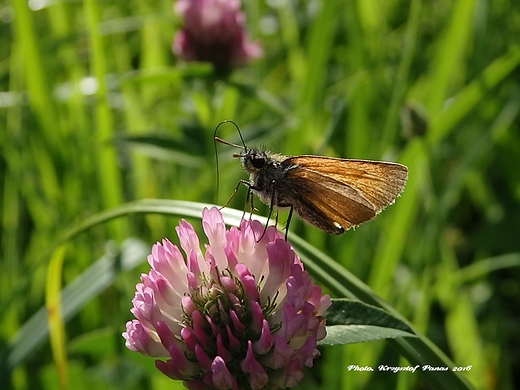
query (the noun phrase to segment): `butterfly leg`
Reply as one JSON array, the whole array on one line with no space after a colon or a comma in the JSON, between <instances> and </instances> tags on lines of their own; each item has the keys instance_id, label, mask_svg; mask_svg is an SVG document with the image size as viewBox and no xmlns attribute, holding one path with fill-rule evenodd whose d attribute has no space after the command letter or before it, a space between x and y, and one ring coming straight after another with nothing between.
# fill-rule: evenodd
<instances>
[{"instance_id":1,"label":"butterfly leg","mask_svg":"<svg viewBox=\"0 0 520 390\"><path fill-rule=\"evenodd\" d=\"M246 202L244 206L244 213L242 219L243 219L245 215L246 209L247 204L249 203L250 207L250 215L249 219L252 219L253 212L258 210L254 207L254 196L252 190L256 189L256 187L251 185L249 185L248 188L248 194L247 192Z\"/></svg>"},{"instance_id":2,"label":"butterfly leg","mask_svg":"<svg viewBox=\"0 0 520 390\"><path fill-rule=\"evenodd\" d=\"M288 203L281 203L277 205L280 207L289 207L289 212L288 217L285 224L285 241L287 241L289 228L293 213L293 205Z\"/></svg>"},{"instance_id":3,"label":"butterfly leg","mask_svg":"<svg viewBox=\"0 0 520 390\"><path fill-rule=\"evenodd\" d=\"M246 185L244 186L248 187L248 197L251 190L251 184L247 181L243 179L241 179L237 184L231 195L228 200L224 203L225 204L218 209L220 210L226 207L227 207L230 202L236 194L241 184Z\"/></svg>"},{"instance_id":4,"label":"butterfly leg","mask_svg":"<svg viewBox=\"0 0 520 390\"><path fill-rule=\"evenodd\" d=\"M293 207L294 206L290 205L290 208L287 220L285 226L285 241L287 241L288 235L289 227L293 212Z\"/></svg>"},{"instance_id":5,"label":"butterfly leg","mask_svg":"<svg viewBox=\"0 0 520 390\"><path fill-rule=\"evenodd\" d=\"M250 186L246 186L248 187L246 198L246 199L243 210L243 214L241 218L242 220L245 219L246 209L249 202L252 202L252 194ZM250 215L249 219L251 219L251 216L252 212L250 209ZM252 209L252 206L251 207Z\"/></svg>"},{"instance_id":6,"label":"butterfly leg","mask_svg":"<svg viewBox=\"0 0 520 390\"><path fill-rule=\"evenodd\" d=\"M230 202L236 194L241 184L245 185L248 189L246 197L246 202L244 206L243 212L242 219L244 219L248 202L250 202L251 208L250 212L250 216L252 215L253 211L254 210L255 210L253 203L253 195L252 190L257 188L256 187L251 185L251 183L243 179L241 179L237 184L231 195L224 205L219 208L219 210L223 209L223 208L227 207Z\"/></svg>"},{"instance_id":7,"label":"butterfly leg","mask_svg":"<svg viewBox=\"0 0 520 390\"><path fill-rule=\"evenodd\" d=\"M252 219L252 215L254 211L258 211L257 210L254 206L254 196L252 190L258 190L259 187L254 186L252 185L248 182L244 180L241 180L242 184L247 185L248 189L246 197L246 202L244 206L242 219L244 219L246 211L247 204L249 203L250 207L250 215L249 219Z\"/></svg>"},{"instance_id":8,"label":"butterfly leg","mask_svg":"<svg viewBox=\"0 0 520 390\"><path fill-rule=\"evenodd\" d=\"M261 236L257 242L258 242L263 238L266 233L268 225L272 215L275 202L275 197L276 193L275 191L276 187L274 179L271 186L272 190L270 202L269 212L267 217L267 221L263 232ZM276 216L276 223L278 218L278 217L278 213Z\"/></svg>"}]
</instances>

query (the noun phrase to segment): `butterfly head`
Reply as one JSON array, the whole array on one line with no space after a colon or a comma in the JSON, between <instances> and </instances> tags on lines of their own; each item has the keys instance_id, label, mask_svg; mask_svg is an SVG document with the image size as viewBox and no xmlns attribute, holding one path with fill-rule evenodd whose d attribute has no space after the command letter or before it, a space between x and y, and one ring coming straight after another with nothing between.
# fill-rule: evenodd
<instances>
[{"instance_id":1,"label":"butterfly head","mask_svg":"<svg viewBox=\"0 0 520 390\"><path fill-rule=\"evenodd\" d=\"M253 149L248 148L244 148L243 152L239 154L234 154L233 157L239 158L242 166L245 171L249 174L254 174L263 169L268 165L271 159L269 154L265 151L260 151Z\"/></svg>"}]
</instances>

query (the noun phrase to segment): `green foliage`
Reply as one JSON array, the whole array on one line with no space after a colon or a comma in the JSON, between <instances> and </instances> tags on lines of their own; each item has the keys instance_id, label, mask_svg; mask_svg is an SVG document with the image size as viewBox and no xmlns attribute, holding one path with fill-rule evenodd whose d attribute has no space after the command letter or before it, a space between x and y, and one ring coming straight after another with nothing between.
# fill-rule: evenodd
<instances>
[{"instance_id":1,"label":"green foliage","mask_svg":"<svg viewBox=\"0 0 520 390\"><path fill-rule=\"evenodd\" d=\"M221 120L231 119L238 123L246 142L286 154L311 154L398 161L409 166L410 175L404 194L375 220L335 238L294 219L288 237L316 280L334 297L356 298L383 309L413 328L419 337L322 348L322 355L299 388L422 388L443 386L512 389L520 387L517 325L520 285L520 172L518 168L520 152L520 2L510 1L328 1L243 2L252 38L262 41L264 57L222 79L215 78L208 64L180 64L171 53L172 38L179 25L169 1L127 2L86 0L82 2L10 0L0 4L0 210L0 376L7 389L56 389L60 378L54 362L44 312L47 269L55 249L63 244L62 303L69 388L142 389L180 388L154 369L152 360L127 351L121 337L140 272L146 272L146 248L166 236L175 241L176 214L190 219L199 228L200 208L193 203L163 203L149 198L223 204L243 174L229 147L218 145L220 194L216 194L213 130ZM457 373L351 372L347 366L407 366L415 362L473 368ZM219 136L231 142L240 142L234 127L221 126ZM242 188L229 205L243 209L245 192ZM268 215L258 201L259 214Z\"/></svg>"},{"instance_id":2,"label":"green foliage","mask_svg":"<svg viewBox=\"0 0 520 390\"><path fill-rule=\"evenodd\" d=\"M346 299L337 299L332 301L332 305L327 311L324 316L327 320L327 336L318 344L323 345L339 345L402 337L415 337L412 329L402 321L381 309L358 301Z\"/></svg>"}]
</instances>

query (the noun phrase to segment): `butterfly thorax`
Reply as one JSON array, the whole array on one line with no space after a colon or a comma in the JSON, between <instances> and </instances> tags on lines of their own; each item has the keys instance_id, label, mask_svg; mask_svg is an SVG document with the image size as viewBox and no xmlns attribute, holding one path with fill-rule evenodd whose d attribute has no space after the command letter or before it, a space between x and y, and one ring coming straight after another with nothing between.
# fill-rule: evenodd
<instances>
[{"instance_id":1,"label":"butterfly thorax","mask_svg":"<svg viewBox=\"0 0 520 390\"><path fill-rule=\"evenodd\" d=\"M282 163L288 157L283 155L272 153L268 151L260 151L253 149L247 149L240 157L240 161L243 168L249 175L250 189L265 203L271 206L271 200L274 199L274 206L279 206L283 201L280 197L283 192L280 188L284 186L286 169L283 168Z\"/></svg>"}]
</instances>

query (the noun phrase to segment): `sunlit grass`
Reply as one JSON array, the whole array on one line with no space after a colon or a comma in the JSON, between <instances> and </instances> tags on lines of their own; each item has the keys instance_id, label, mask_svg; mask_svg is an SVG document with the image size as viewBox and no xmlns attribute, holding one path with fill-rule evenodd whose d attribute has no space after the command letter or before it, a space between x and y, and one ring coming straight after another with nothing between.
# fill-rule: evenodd
<instances>
[{"instance_id":1,"label":"sunlit grass","mask_svg":"<svg viewBox=\"0 0 520 390\"><path fill-rule=\"evenodd\" d=\"M245 7L252 36L263 43L264 58L222 80L215 80L206 64L178 64L171 52L171 41L178 23L171 10L172 2L51 2L36 11L34 2L14 0L0 6L0 180L1 219L0 296L1 374L10 389L60 388L47 333L32 331L40 338L24 352L14 335L25 327L44 304L46 273L55 247L64 244L63 287L104 258L111 276L99 284L99 291L72 294L66 299L79 301L64 318L70 388L103 385L106 389L159 388L170 386L150 362L127 352L121 337L136 282L146 267L136 258L130 267L117 261L130 241L137 238L140 252L165 236L174 239L178 219L161 210L135 210L133 201L150 198L223 204L244 174L228 148L219 144L220 194L216 200L213 130L221 120L231 119L238 123L247 143L287 154L313 154L398 161L408 165L411 174L404 194L377 219L339 237L332 237L295 219L291 231L361 279L381 301L410 321L458 366L473 368L460 374L478 388L516 388L518 363L512 355L519 342L514 324L518 319L519 264L520 178L519 88L520 48L514 38L520 36L520 4L509 2L484 4L471 0L448 2L398 1L314 2L248 3ZM325 349L299 388L419 388L431 378L417 374L352 373L347 365L408 365L402 352L418 353L419 347L381 342ZM310 270L335 295L345 291L332 288L340 278L322 264ZM124 216L82 226L92 215L104 217L115 208ZM219 137L238 143L234 127L222 127ZM241 189L229 205L242 210L246 193ZM407 123L402 120L404 106L420 112ZM178 211L199 226L198 217L187 208ZM325 268L333 275L330 279L321 272Z\"/></svg>"}]
</instances>

